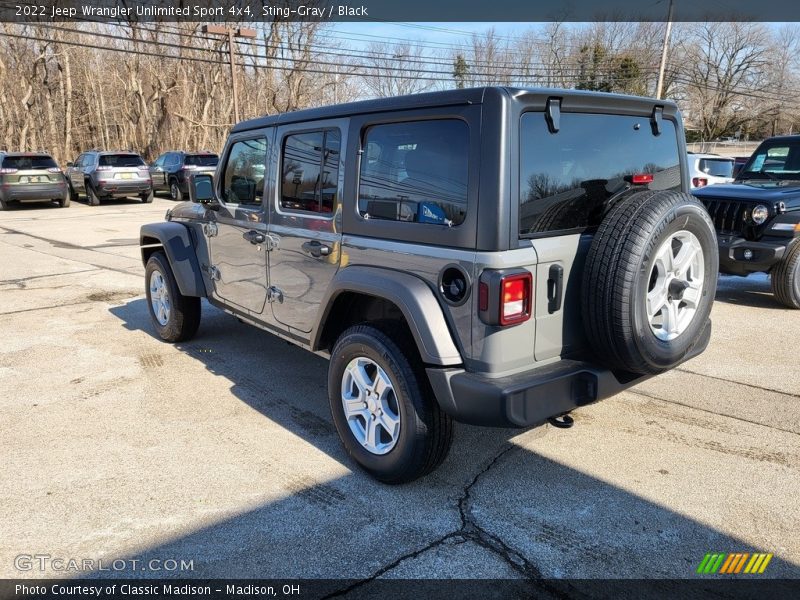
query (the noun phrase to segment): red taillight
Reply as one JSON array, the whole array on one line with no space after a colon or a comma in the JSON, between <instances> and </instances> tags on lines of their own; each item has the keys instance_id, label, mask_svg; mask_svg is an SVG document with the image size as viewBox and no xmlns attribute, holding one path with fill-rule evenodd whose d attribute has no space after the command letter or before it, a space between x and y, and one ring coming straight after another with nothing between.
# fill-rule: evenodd
<instances>
[{"instance_id":1,"label":"red taillight","mask_svg":"<svg viewBox=\"0 0 800 600\"><path fill-rule=\"evenodd\" d=\"M0 175L13 174L18 172L18 169L14 168L0 168Z\"/></svg>"},{"instance_id":2,"label":"red taillight","mask_svg":"<svg viewBox=\"0 0 800 600\"><path fill-rule=\"evenodd\" d=\"M703 187L707 185L708 183L708 179L706 178L702 178L696 177L692 179L692 185L695 187Z\"/></svg>"},{"instance_id":3,"label":"red taillight","mask_svg":"<svg viewBox=\"0 0 800 600\"><path fill-rule=\"evenodd\" d=\"M501 279L500 289L501 297L500 305L499 324L503 326L520 323L529 319L531 315L532 277L530 272L506 276Z\"/></svg>"},{"instance_id":4,"label":"red taillight","mask_svg":"<svg viewBox=\"0 0 800 600\"><path fill-rule=\"evenodd\" d=\"M630 181L634 184L648 184L653 182L654 178L653 174L633 174Z\"/></svg>"}]
</instances>

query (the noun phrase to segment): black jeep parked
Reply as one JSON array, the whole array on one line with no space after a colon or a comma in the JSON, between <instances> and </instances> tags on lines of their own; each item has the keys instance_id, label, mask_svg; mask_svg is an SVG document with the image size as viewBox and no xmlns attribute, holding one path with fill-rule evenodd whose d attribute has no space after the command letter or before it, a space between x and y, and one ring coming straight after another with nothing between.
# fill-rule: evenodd
<instances>
[{"instance_id":1,"label":"black jeep parked","mask_svg":"<svg viewBox=\"0 0 800 600\"><path fill-rule=\"evenodd\" d=\"M800 136L782 136L768 139L759 146L738 174L734 182L693 189L692 193L704 203L715 223L719 244L720 271L725 274L744 276L757 272L769 272L775 297L787 307L800 309Z\"/></svg>"},{"instance_id":2,"label":"black jeep parked","mask_svg":"<svg viewBox=\"0 0 800 600\"><path fill-rule=\"evenodd\" d=\"M188 192L187 184L188 180L188 175L201 172L213 174L216 169L219 160L217 155L209 151L190 153L179 151L170 151L162 154L151 164L149 169L153 184L154 191L169 191L170 197L174 200L181 201Z\"/></svg>"}]
</instances>

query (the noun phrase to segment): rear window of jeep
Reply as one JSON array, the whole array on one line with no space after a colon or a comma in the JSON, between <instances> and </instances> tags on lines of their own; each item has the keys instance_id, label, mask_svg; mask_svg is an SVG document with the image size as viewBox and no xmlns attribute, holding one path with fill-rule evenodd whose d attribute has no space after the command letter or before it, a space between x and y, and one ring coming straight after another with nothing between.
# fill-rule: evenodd
<instances>
[{"instance_id":1,"label":"rear window of jeep","mask_svg":"<svg viewBox=\"0 0 800 600\"><path fill-rule=\"evenodd\" d=\"M681 179L678 142L674 122L663 118L660 135L654 135L648 117L575 113L562 113L559 132L550 133L543 113L530 112L522 116L520 127L520 193L519 232L521 237L532 237L545 234L578 232L599 226L610 200L630 187L633 175L653 175L653 180L645 187L655 190L680 189Z\"/></svg>"},{"instance_id":2,"label":"rear window of jeep","mask_svg":"<svg viewBox=\"0 0 800 600\"><path fill-rule=\"evenodd\" d=\"M461 224L466 217L468 165L469 130L466 122L455 119L441 119L376 125L369 127L364 135L359 188L358 213L365 219L376 219L453 226Z\"/></svg>"}]
</instances>

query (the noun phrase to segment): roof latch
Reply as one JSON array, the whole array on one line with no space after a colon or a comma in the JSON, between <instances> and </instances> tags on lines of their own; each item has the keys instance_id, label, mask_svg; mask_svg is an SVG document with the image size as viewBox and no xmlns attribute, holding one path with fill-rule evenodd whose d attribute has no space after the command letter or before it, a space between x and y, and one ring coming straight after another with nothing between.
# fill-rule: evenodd
<instances>
[{"instance_id":1,"label":"roof latch","mask_svg":"<svg viewBox=\"0 0 800 600\"><path fill-rule=\"evenodd\" d=\"M545 114L546 120L550 133L557 133L560 128L560 115L561 99L559 98L551 97L547 99L546 108L546 112Z\"/></svg>"},{"instance_id":2,"label":"roof latch","mask_svg":"<svg viewBox=\"0 0 800 600\"><path fill-rule=\"evenodd\" d=\"M662 131L662 126L663 106L655 106L651 115L650 121L653 135L656 136L660 135Z\"/></svg>"}]
</instances>

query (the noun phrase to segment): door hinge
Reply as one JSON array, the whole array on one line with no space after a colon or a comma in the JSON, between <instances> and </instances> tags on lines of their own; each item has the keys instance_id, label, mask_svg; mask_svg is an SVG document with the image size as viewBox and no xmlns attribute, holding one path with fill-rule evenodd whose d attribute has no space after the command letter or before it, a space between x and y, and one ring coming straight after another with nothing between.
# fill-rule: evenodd
<instances>
[{"instance_id":1,"label":"door hinge","mask_svg":"<svg viewBox=\"0 0 800 600\"><path fill-rule=\"evenodd\" d=\"M203 225L203 230L204 234L208 237L215 237L218 233L218 227L216 223L207 223Z\"/></svg>"},{"instance_id":2,"label":"door hinge","mask_svg":"<svg viewBox=\"0 0 800 600\"><path fill-rule=\"evenodd\" d=\"M208 272L209 276L212 281L219 281L221 278L221 273L219 269L215 266L214 267L213 265L208 268Z\"/></svg>"},{"instance_id":3,"label":"door hinge","mask_svg":"<svg viewBox=\"0 0 800 600\"><path fill-rule=\"evenodd\" d=\"M283 303L283 292L275 286L270 286L267 291L267 298L270 303L275 302Z\"/></svg>"}]
</instances>

